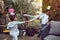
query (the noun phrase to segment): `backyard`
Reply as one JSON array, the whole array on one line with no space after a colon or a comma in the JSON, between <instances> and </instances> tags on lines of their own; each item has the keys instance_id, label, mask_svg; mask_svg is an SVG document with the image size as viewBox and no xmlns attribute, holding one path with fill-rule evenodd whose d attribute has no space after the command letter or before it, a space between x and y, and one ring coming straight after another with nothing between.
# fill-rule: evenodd
<instances>
[{"instance_id":1,"label":"backyard","mask_svg":"<svg viewBox=\"0 0 60 40\"><path fill-rule=\"evenodd\" d=\"M25 36L21 37L19 35L19 40L39 40L41 39L37 37L37 34L33 35L35 36L27 36L23 37ZM11 37L7 34L0 34L0 40L11 40Z\"/></svg>"},{"instance_id":2,"label":"backyard","mask_svg":"<svg viewBox=\"0 0 60 40\"><path fill-rule=\"evenodd\" d=\"M60 21L60 0L44 0L42 1L42 0L0 0L0 40L11 40L12 37L9 34L6 34L6 33L9 33L11 31L7 30L6 26L7 27L7 23L10 21L9 16L10 14L9 14L8 10L9 10L9 8L11 8L11 7L14 8L14 11L17 21L28 21L28 20L32 20L32 21L29 22L22 25L18 24L18 28L19 30L25 30L25 29L28 29L31 28L30 30L32 30L34 32L27 31L30 32L32 34L32 33L35 32L35 34L33 36L28 36L29 35L21 36L21 34L19 36L18 38L19 38L19 40L41 40L41 38L40 37L38 37L38 34L40 32L40 28L41 28L41 20L37 18L38 19L32 20L34 18L30 16L30 17L27 16L26 15L24 16L24 14L33 15L33 16L37 17L37 15L39 15L39 13L36 12L40 12L41 13L42 12L42 13L45 13L47 9L47 7L50 6L51 7L50 10L49 9L50 12L48 16L49 16L49 22L52 20L54 21ZM34 31L32 30L33 27ZM42 3L40 4L40 3ZM21 32L20 33L21 33Z\"/></svg>"}]
</instances>

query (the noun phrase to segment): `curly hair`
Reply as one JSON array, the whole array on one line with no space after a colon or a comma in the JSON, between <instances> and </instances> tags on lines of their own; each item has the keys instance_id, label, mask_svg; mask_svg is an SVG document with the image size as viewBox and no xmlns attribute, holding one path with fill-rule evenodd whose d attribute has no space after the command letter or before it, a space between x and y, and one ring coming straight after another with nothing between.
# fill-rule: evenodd
<instances>
[{"instance_id":1,"label":"curly hair","mask_svg":"<svg viewBox=\"0 0 60 40\"><path fill-rule=\"evenodd\" d=\"M15 15L9 15L10 20L13 21L14 21L15 17Z\"/></svg>"}]
</instances>

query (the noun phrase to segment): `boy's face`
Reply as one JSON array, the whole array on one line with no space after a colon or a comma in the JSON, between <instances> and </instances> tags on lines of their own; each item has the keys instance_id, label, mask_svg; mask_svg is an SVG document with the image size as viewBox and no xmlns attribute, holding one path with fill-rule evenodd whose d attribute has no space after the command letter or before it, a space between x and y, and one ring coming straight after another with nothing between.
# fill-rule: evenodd
<instances>
[{"instance_id":1,"label":"boy's face","mask_svg":"<svg viewBox=\"0 0 60 40\"><path fill-rule=\"evenodd\" d=\"M48 15L50 12L51 11L47 11L46 14Z\"/></svg>"}]
</instances>

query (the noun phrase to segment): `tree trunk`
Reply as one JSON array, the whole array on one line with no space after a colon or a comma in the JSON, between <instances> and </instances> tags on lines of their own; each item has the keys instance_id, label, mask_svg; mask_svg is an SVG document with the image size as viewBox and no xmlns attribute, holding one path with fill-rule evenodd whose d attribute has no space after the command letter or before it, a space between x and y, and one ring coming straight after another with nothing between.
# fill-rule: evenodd
<instances>
[{"instance_id":1,"label":"tree trunk","mask_svg":"<svg viewBox=\"0 0 60 40\"><path fill-rule=\"evenodd\" d=\"M5 24L5 19L4 8L4 1L2 0L0 0L0 24Z\"/></svg>"}]
</instances>

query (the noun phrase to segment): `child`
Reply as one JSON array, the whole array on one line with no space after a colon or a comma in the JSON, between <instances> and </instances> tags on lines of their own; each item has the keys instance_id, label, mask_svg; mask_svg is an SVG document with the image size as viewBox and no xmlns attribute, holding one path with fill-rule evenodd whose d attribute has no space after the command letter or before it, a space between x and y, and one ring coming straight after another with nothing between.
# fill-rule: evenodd
<instances>
[{"instance_id":1,"label":"child","mask_svg":"<svg viewBox=\"0 0 60 40\"><path fill-rule=\"evenodd\" d=\"M10 36L12 36L12 40L18 40L19 31L18 28L18 24L21 24L29 21L24 21L22 22L16 21L16 17L15 16L11 16L11 14L9 17L11 21L7 24L7 29L8 29L11 31L9 32Z\"/></svg>"}]
</instances>

